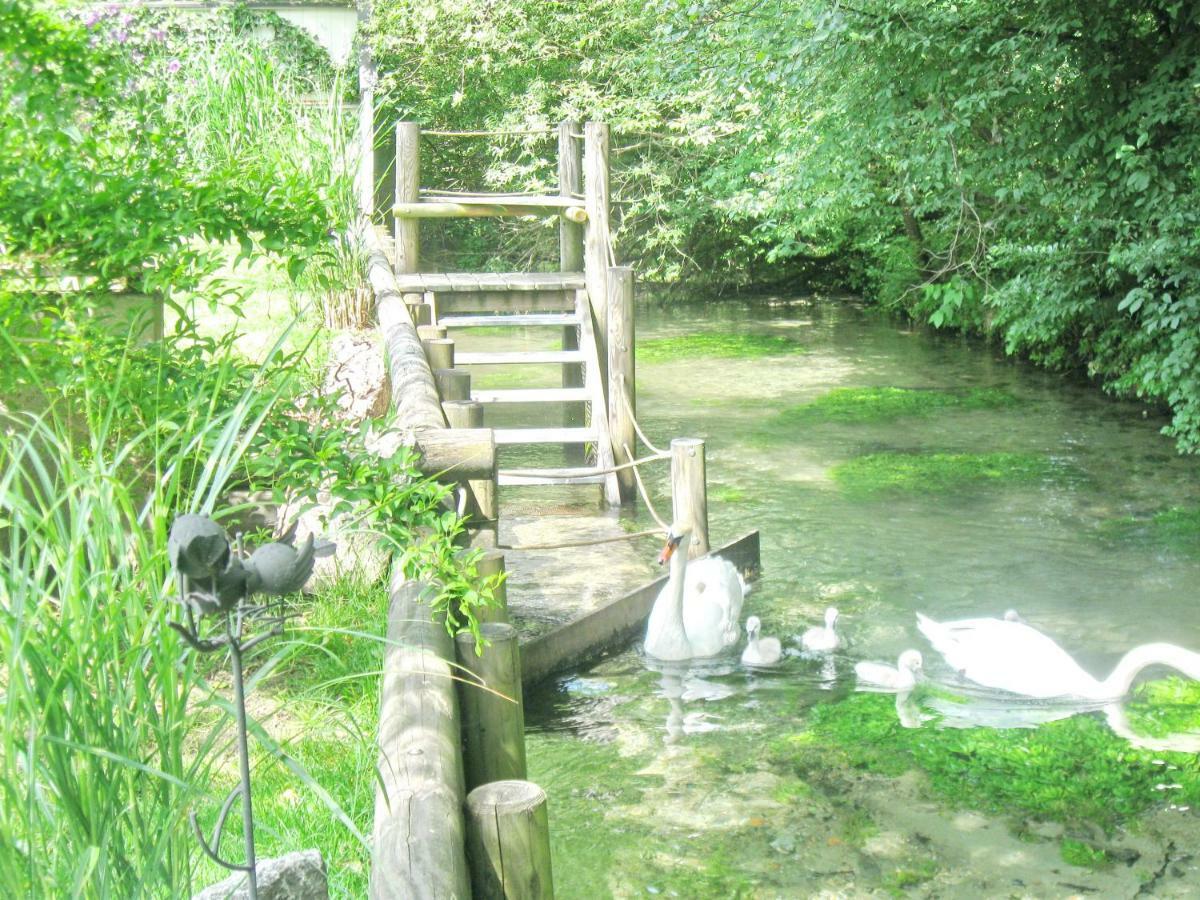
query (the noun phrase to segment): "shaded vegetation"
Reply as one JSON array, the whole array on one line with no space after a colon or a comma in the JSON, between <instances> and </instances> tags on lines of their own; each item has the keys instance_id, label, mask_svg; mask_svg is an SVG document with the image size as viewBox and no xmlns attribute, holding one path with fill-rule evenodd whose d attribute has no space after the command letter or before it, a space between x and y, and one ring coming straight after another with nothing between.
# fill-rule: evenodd
<instances>
[{"instance_id":1,"label":"shaded vegetation","mask_svg":"<svg viewBox=\"0 0 1200 900\"><path fill-rule=\"evenodd\" d=\"M1040 454L1018 453L954 454L946 453L917 454L901 453L878 453L855 458L833 467L831 473L834 481L846 494L862 496L890 493L932 493L992 485L1037 482L1054 476L1056 470L1050 459Z\"/></svg>"},{"instance_id":2,"label":"shaded vegetation","mask_svg":"<svg viewBox=\"0 0 1200 900\"><path fill-rule=\"evenodd\" d=\"M843 388L835 389L810 402L784 410L778 415L781 423L786 424L828 421L849 422L874 422L903 417L926 416L945 410L989 409L1011 405L1017 402L1014 396L998 389L982 388L959 392L888 387L872 388Z\"/></svg>"}]
</instances>

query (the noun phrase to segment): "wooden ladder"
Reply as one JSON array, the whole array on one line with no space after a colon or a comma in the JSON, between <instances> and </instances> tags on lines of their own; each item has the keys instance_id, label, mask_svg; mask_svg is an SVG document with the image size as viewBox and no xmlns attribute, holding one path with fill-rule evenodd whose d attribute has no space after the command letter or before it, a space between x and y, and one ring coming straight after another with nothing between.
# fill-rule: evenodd
<instances>
[{"instance_id":1,"label":"wooden ladder","mask_svg":"<svg viewBox=\"0 0 1200 900\"><path fill-rule=\"evenodd\" d=\"M614 506L634 496L633 472L627 467L614 474L616 462L628 462L625 448L633 446L633 271L614 265L609 212L609 134L607 124L568 122L559 124L559 192L540 196L509 194L467 194L422 189L420 185L420 126L411 122L397 123L394 265L397 285L419 329L427 324L438 341L453 331L480 327L555 328L563 333L562 350L469 352L441 348L444 365L452 369L505 365L554 365L562 368L562 388L470 389L469 399L485 407L500 404L564 404L562 427L509 427L492 429L497 447L556 444L590 449L591 464L557 468L503 469L497 472L497 485L601 484L606 502ZM560 272L527 273L441 273L420 271L420 220L463 217L527 216L532 214L557 217L560 236ZM467 378L438 368L443 400L467 400ZM569 418L580 403L585 411L581 424ZM479 407L469 414L478 421Z\"/></svg>"}]
</instances>

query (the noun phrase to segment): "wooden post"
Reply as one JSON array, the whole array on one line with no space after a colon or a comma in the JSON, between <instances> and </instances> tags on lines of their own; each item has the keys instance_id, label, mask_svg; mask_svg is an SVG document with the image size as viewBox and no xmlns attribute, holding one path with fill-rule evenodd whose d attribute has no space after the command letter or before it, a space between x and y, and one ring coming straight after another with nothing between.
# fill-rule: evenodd
<instances>
[{"instance_id":1,"label":"wooden post","mask_svg":"<svg viewBox=\"0 0 1200 900\"><path fill-rule=\"evenodd\" d=\"M461 369L442 369L434 369L434 377L441 400L443 404L448 401L462 401L471 399L470 388L471 377L469 372Z\"/></svg>"},{"instance_id":2,"label":"wooden post","mask_svg":"<svg viewBox=\"0 0 1200 900\"><path fill-rule=\"evenodd\" d=\"M496 475L494 471L489 479L472 479L467 482L473 501L471 512L472 518L478 522L495 523L498 518ZM469 399L442 402L442 407L451 428L481 429L483 425L483 404Z\"/></svg>"},{"instance_id":3,"label":"wooden post","mask_svg":"<svg viewBox=\"0 0 1200 900\"><path fill-rule=\"evenodd\" d=\"M447 337L448 333L448 329L444 326L425 325L423 326L417 326L417 332L418 336L422 341L436 339L443 339Z\"/></svg>"},{"instance_id":4,"label":"wooden post","mask_svg":"<svg viewBox=\"0 0 1200 900\"><path fill-rule=\"evenodd\" d=\"M450 663L455 648L442 623L433 621L422 597L423 583L402 581L398 571L394 578L387 624L387 641L380 688L381 704L378 738L380 753L376 794L369 896L374 900L398 900L469 896L469 879L464 850L465 832L462 810L464 794L458 703Z\"/></svg>"},{"instance_id":5,"label":"wooden post","mask_svg":"<svg viewBox=\"0 0 1200 900\"><path fill-rule=\"evenodd\" d=\"M503 552L498 550L488 550L479 559L476 564L477 574L482 577L486 577L505 573L505 557ZM484 621L509 622L509 616L507 602L507 579L503 579L495 590L496 607L487 611Z\"/></svg>"},{"instance_id":6,"label":"wooden post","mask_svg":"<svg viewBox=\"0 0 1200 900\"><path fill-rule=\"evenodd\" d=\"M607 281L608 267L613 264L610 225L609 147L609 126L605 123L587 122L584 127L584 182L585 206L588 216L585 229L584 270L599 352L602 382L607 386L607 351L606 346L608 330L606 311L608 294Z\"/></svg>"},{"instance_id":7,"label":"wooden post","mask_svg":"<svg viewBox=\"0 0 1200 900\"><path fill-rule=\"evenodd\" d=\"M454 351L455 343L453 339L445 338L422 339L422 344L431 370L446 369L454 369ZM450 427L455 427L452 422Z\"/></svg>"},{"instance_id":8,"label":"wooden post","mask_svg":"<svg viewBox=\"0 0 1200 900\"><path fill-rule=\"evenodd\" d=\"M634 288L633 269L622 266L608 268L608 369L609 373L608 406L609 427L616 464L620 464L633 461L625 450L626 445L633 451L635 439L633 412L635 408L635 371ZM636 495L636 481L632 469L625 469L616 473L622 502L633 500Z\"/></svg>"},{"instance_id":9,"label":"wooden post","mask_svg":"<svg viewBox=\"0 0 1200 900\"><path fill-rule=\"evenodd\" d=\"M396 159L396 183L395 204L419 202L420 182L420 126L414 122L399 122L396 127L397 152ZM413 218L395 217L395 270L397 274L416 273L419 269L419 219Z\"/></svg>"},{"instance_id":10,"label":"wooden post","mask_svg":"<svg viewBox=\"0 0 1200 900\"><path fill-rule=\"evenodd\" d=\"M373 227L375 207L375 117L374 91L377 81L377 74L370 41L364 38L361 42L359 57L359 95L357 140L359 156L359 163L356 175L356 190L361 213L366 217L369 227ZM372 0L360 0L358 7L359 35L366 35L372 12Z\"/></svg>"},{"instance_id":11,"label":"wooden post","mask_svg":"<svg viewBox=\"0 0 1200 900\"><path fill-rule=\"evenodd\" d=\"M582 158L582 145L576 135L580 134L581 124L575 120L566 120L559 124L558 139L559 195L576 197L583 192ZM559 234L560 242L560 270L564 272L580 272L584 270L584 227L560 218ZM584 387L584 370L582 365L573 363L562 365L562 386L567 389ZM582 427L585 423L584 405L580 403L565 403L563 409L563 427ZM562 350L579 350L577 325L562 328ZM562 447L569 460L577 462L583 458L583 445L569 444Z\"/></svg>"},{"instance_id":12,"label":"wooden post","mask_svg":"<svg viewBox=\"0 0 1200 900\"><path fill-rule=\"evenodd\" d=\"M457 684L462 717L464 773L468 790L491 781L526 777L523 704L521 689L518 633L511 624L499 622L481 624L481 633L490 643L477 656L474 635L467 633L456 636L458 662L467 672ZM473 682L475 677L482 682L484 688Z\"/></svg>"},{"instance_id":13,"label":"wooden post","mask_svg":"<svg viewBox=\"0 0 1200 900\"><path fill-rule=\"evenodd\" d=\"M432 318L432 311L430 306L424 302L406 303L409 313L415 327L431 326ZM415 294L411 296L421 297L421 294Z\"/></svg>"},{"instance_id":14,"label":"wooden post","mask_svg":"<svg viewBox=\"0 0 1200 900\"><path fill-rule=\"evenodd\" d=\"M705 457L705 445L703 440L690 438L678 438L671 441L671 464L672 505L674 521L681 524L691 524L692 530L689 558L695 558L707 554L710 549L707 508Z\"/></svg>"},{"instance_id":15,"label":"wooden post","mask_svg":"<svg viewBox=\"0 0 1200 900\"><path fill-rule=\"evenodd\" d=\"M537 785L527 781L508 780L486 784L473 790L467 798L468 840L473 896L476 900L553 900L553 890L546 793Z\"/></svg>"}]
</instances>

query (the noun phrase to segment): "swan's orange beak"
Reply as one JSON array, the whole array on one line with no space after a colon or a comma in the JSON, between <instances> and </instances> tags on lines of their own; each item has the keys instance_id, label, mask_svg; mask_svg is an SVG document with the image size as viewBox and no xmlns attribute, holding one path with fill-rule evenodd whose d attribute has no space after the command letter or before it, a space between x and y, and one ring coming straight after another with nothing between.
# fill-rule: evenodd
<instances>
[{"instance_id":1,"label":"swan's orange beak","mask_svg":"<svg viewBox=\"0 0 1200 900\"><path fill-rule=\"evenodd\" d=\"M664 565L668 562L680 543L681 537L673 535L668 535L667 541L660 554L658 560L659 565Z\"/></svg>"}]
</instances>

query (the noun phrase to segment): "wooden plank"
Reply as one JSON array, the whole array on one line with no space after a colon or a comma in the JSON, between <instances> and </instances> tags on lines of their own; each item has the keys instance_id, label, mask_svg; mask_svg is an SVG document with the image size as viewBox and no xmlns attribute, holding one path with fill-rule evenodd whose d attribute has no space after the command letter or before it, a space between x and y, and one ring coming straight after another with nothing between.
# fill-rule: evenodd
<instances>
[{"instance_id":1,"label":"wooden plank","mask_svg":"<svg viewBox=\"0 0 1200 900\"><path fill-rule=\"evenodd\" d=\"M520 444L562 443L583 443L595 441L597 437L595 430L588 428L515 428L511 429L493 429L496 446Z\"/></svg>"},{"instance_id":2,"label":"wooden plank","mask_svg":"<svg viewBox=\"0 0 1200 900\"><path fill-rule=\"evenodd\" d=\"M533 403L556 402L586 402L589 398L589 391L584 388L539 388L537 389L477 389L473 391L471 399L481 403Z\"/></svg>"},{"instance_id":3,"label":"wooden plank","mask_svg":"<svg viewBox=\"0 0 1200 900\"><path fill-rule=\"evenodd\" d=\"M519 290L537 291L542 290L577 290L585 287L585 276L579 272L541 272L537 273L419 273L397 274L397 288L402 292L444 291Z\"/></svg>"},{"instance_id":4,"label":"wooden plank","mask_svg":"<svg viewBox=\"0 0 1200 900\"><path fill-rule=\"evenodd\" d=\"M597 431L596 452L596 461L600 469L611 469L615 464L611 440L608 430L608 421L604 383L597 339L592 329L592 321L587 306L586 292L577 292L578 314L581 322L579 335L581 352L585 358L587 369L586 387L591 392L590 426ZM605 502L611 506L619 506L621 502L620 490L615 474L610 472L605 478L603 491Z\"/></svg>"},{"instance_id":5,"label":"wooden plank","mask_svg":"<svg viewBox=\"0 0 1200 900\"><path fill-rule=\"evenodd\" d=\"M577 471L593 473L565 476L561 477L556 475L552 477L547 475L519 474L509 473L501 470L498 475L498 484L502 486L564 485L584 485L603 484L605 480L605 475L596 473L592 470L582 468ZM560 472L566 470L553 470Z\"/></svg>"},{"instance_id":6,"label":"wooden plank","mask_svg":"<svg viewBox=\"0 0 1200 900\"><path fill-rule=\"evenodd\" d=\"M486 352L465 352L456 354L456 365L539 364L574 362L584 362L584 355L582 351L549 350L551 351L508 351Z\"/></svg>"},{"instance_id":7,"label":"wooden plank","mask_svg":"<svg viewBox=\"0 0 1200 900\"><path fill-rule=\"evenodd\" d=\"M465 293L437 293L439 316L465 312L503 312L520 313L538 311L560 311L574 309L574 291L540 290L538 291L500 292L485 291Z\"/></svg>"},{"instance_id":8,"label":"wooden plank","mask_svg":"<svg viewBox=\"0 0 1200 900\"><path fill-rule=\"evenodd\" d=\"M467 205L497 205L538 209L554 209L580 205L580 201L567 196L555 195L530 195L481 193L477 194L445 194L434 191L421 191L422 199L432 203L442 203L449 202Z\"/></svg>"},{"instance_id":9,"label":"wooden plank","mask_svg":"<svg viewBox=\"0 0 1200 900\"><path fill-rule=\"evenodd\" d=\"M397 205L417 201L419 194L420 168L420 126L414 122L399 122L396 127L396 143L397 147L395 201ZM396 217L395 222L395 267L397 273L411 273L419 270L419 225L418 221Z\"/></svg>"},{"instance_id":10,"label":"wooden plank","mask_svg":"<svg viewBox=\"0 0 1200 900\"><path fill-rule=\"evenodd\" d=\"M509 326L518 327L551 326L561 326L578 324L576 316L570 313L544 314L487 315L474 315L442 317L439 321L440 325L448 328Z\"/></svg>"},{"instance_id":11,"label":"wooden plank","mask_svg":"<svg viewBox=\"0 0 1200 900\"><path fill-rule=\"evenodd\" d=\"M521 652L523 682L528 686L564 670L581 668L608 652L620 649L639 636L656 599L669 577L665 575L577 619L523 644ZM729 560L749 579L757 576L761 568L759 538L759 532L755 530L717 549L713 554Z\"/></svg>"},{"instance_id":12,"label":"wooden plank","mask_svg":"<svg viewBox=\"0 0 1200 900\"><path fill-rule=\"evenodd\" d=\"M610 175L609 164L610 134L608 124L599 122L586 122L584 130L584 183L587 215L584 252L586 282L599 348L599 356L605 390L607 385L607 284L608 267L614 263L610 229Z\"/></svg>"},{"instance_id":13,"label":"wooden plank","mask_svg":"<svg viewBox=\"0 0 1200 900\"><path fill-rule=\"evenodd\" d=\"M574 136L580 132L581 124L574 120L564 120L558 127L558 159L559 191L563 198L573 198L582 194L583 179L582 170L582 148ZM562 218L559 223L560 257L560 269L564 271L582 270L584 264L583 257L584 227Z\"/></svg>"},{"instance_id":14,"label":"wooden plank","mask_svg":"<svg viewBox=\"0 0 1200 900\"><path fill-rule=\"evenodd\" d=\"M374 900L469 897L469 877L465 853L464 790L458 705L450 662L454 659L453 643L442 623L432 622L429 607L420 601L425 585L419 582L403 582L399 566L394 575L387 625L387 641L382 676L378 742L380 752L376 793L369 895Z\"/></svg>"}]
</instances>

